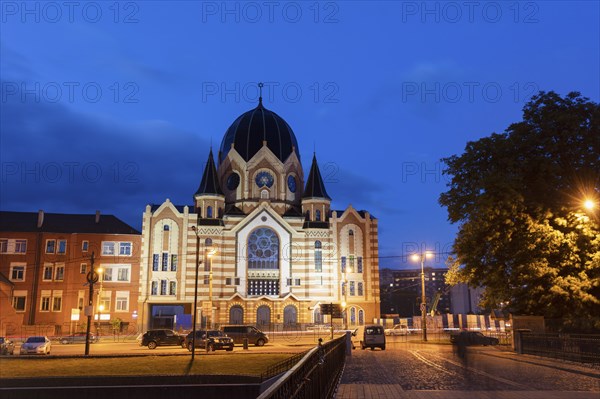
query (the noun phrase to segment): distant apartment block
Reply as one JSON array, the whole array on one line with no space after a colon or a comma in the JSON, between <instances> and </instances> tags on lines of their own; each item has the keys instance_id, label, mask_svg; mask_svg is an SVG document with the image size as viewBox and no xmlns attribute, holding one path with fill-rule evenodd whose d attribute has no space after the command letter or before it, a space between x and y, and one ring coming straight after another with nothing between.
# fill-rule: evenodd
<instances>
[{"instance_id":1,"label":"distant apartment block","mask_svg":"<svg viewBox=\"0 0 600 399\"><path fill-rule=\"evenodd\" d=\"M421 298L421 268L417 269L408 269L402 270L382 269L380 273L381 278L380 282L381 292L381 314L397 314L401 317L410 317L422 314L420 310ZM445 284L445 274L448 270L444 268L433 268L427 267L424 269L425 279L425 290L427 302L427 311L430 312L433 306L436 313L451 313L451 300L450 287Z\"/></svg>"},{"instance_id":2,"label":"distant apartment block","mask_svg":"<svg viewBox=\"0 0 600 399\"><path fill-rule=\"evenodd\" d=\"M64 214L40 212L18 212L0 211L0 272L10 284L6 284L9 300L16 313L22 315L23 326L47 326L48 334L64 334L81 329L87 320L83 311L89 300L89 288L86 277L91 268L91 254L95 257L94 269L101 269L99 281L95 286L93 302L94 324L108 331L111 321L120 319L125 327L136 324L139 280L140 232L112 215L90 214ZM1 311L0 324L15 324L3 315L13 313ZM15 334L22 326L2 325L4 330L16 329Z\"/></svg>"}]
</instances>

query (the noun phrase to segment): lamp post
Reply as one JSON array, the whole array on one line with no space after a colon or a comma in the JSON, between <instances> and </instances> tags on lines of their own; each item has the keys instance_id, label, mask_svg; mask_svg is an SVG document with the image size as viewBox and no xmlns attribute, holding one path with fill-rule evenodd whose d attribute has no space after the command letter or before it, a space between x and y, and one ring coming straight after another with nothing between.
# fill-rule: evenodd
<instances>
[{"instance_id":1,"label":"lamp post","mask_svg":"<svg viewBox=\"0 0 600 399\"><path fill-rule=\"evenodd\" d=\"M426 301L425 284L424 263L426 256L430 254L426 252L421 252L419 256L419 254L412 255L414 260L420 260L421 264L421 303L420 307L422 319L422 331L423 341L427 341L427 322Z\"/></svg>"},{"instance_id":2,"label":"lamp post","mask_svg":"<svg viewBox=\"0 0 600 399\"><path fill-rule=\"evenodd\" d=\"M200 241L199 232L196 227L197 226L192 226L192 230L195 232L196 238L196 253L195 276L194 298L193 313L192 340L191 360L193 361L195 357L195 349L197 317L197 307L198 285L198 281L199 267L201 263L199 256L199 243Z\"/></svg>"},{"instance_id":3,"label":"lamp post","mask_svg":"<svg viewBox=\"0 0 600 399\"><path fill-rule=\"evenodd\" d=\"M210 328L213 329L214 320L213 297L213 279L212 260L212 256L216 253L216 249L214 247L210 249L212 250L207 250L207 254L209 267L209 298L210 312L211 310L210 317L211 317L210 322Z\"/></svg>"},{"instance_id":4,"label":"lamp post","mask_svg":"<svg viewBox=\"0 0 600 399\"><path fill-rule=\"evenodd\" d=\"M97 335L100 336L101 334L101 316L103 309L104 311L104 306L102 303L103 281L103 276L104 270L101 266L95 270L98 274L99 281L100 283L100 287L98 291L98 298L97 302L98 310L98 322Z\"/></svg>"}]
</instances>

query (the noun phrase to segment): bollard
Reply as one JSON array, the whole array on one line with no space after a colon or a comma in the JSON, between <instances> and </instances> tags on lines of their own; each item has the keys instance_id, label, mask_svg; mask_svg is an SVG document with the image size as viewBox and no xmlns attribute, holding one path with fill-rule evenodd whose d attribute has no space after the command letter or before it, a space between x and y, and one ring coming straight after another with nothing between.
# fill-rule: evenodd
<instances>
[{"instance_id":1,"label":"bollard","mask_svg":"<svg viewBox=\"0 0 600 399\"><path fill-rule=\"evenodd\" d=\"M346 355L348 356L352 356L352 349L354 349L352 342L352 334L350 331L346 331Z\"/></svg>"},{"instance_id":2,"label":"bollard","mask_svg":"<svg viewBox=\"0 0 600 399\"><path fill-rule=\"evenodd\" d=\"M244 338L243 343L243 348L244 350L248 350L248 338Z\"/></svg>"}]
</instances>

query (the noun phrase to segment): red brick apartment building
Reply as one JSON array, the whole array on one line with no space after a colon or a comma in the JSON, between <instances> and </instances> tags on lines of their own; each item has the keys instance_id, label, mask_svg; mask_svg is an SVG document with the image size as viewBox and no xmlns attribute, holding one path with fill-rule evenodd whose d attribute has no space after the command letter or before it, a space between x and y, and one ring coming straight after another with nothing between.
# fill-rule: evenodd
<instances>
[{"instance_id":1,"label":"red brick apartment building","mask_svg":"<svg viewBox=\"0 0 600 399\"><path fill-rule=\"evenodd\" d=\"M84 314L84 308L89 302L89 287L86 276L91 269L91 257L94 253L94 269L99 272L99 282L94 285L93 310L94 327L108 333L120 319L122 332L136 325L139 284L140 232L112 215L90 214L67 214L40 212L16 212L0 211L0 281L4 282L3 294L0 300L0 330L9 335L25 335L33 333L52 335L63 335L84 329L88 319Z\"/></svg>"}]
</instances>

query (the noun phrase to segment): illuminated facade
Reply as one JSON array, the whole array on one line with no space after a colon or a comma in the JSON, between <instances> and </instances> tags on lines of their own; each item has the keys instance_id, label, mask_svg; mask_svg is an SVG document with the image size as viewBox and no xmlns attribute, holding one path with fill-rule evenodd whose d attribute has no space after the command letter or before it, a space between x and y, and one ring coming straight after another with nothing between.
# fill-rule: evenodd
<instances>
[{"instance_id":1,"label":"illuminated facade","mask_svg":"<svg viewBox=\"0 0 600 399\"><path fill-rule=\"evenodd\" d=\"M318 308L321 303L347 303L347 325L352 326L370 322L379 315L378 221L366 211L357 211L350 206L343 210L333 210L314 155L308 176L305 180L296 138L290 126L278 115L264 107L260 99L258 106L238 117L224 135L216 161L211 150L191 206L176 205L167 200L159 205L148 205L143 213L139 317L141 328L159 327L190 328L193 310L195 276L196 248L199 244L198 313L202 322L216 325L245 323L261 326L298 326L326 321Z\"/></svg>"}]
</instances>

